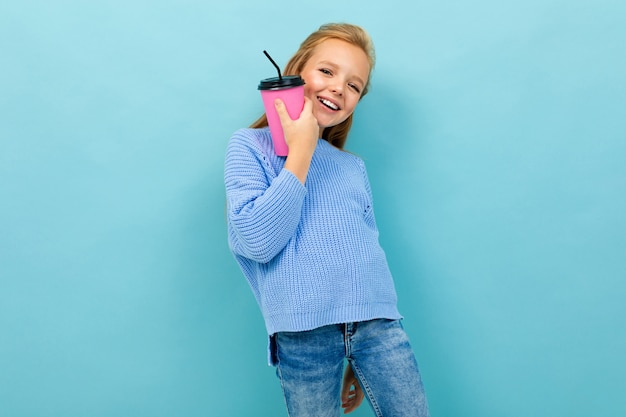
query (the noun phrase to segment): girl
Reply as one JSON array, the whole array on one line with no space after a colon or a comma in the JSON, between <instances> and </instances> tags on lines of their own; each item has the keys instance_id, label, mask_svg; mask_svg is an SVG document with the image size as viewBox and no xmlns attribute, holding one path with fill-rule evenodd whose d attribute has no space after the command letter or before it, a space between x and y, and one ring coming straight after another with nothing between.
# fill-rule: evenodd
<instances>
[{"instance_id":1,"label":"girl","mask_svg":"<svg viewBox=\"0 0 626 417\"><path fill-rule=\"evenodd\" d=\"M275 156L266 117L262 117L249 128L236 131L228 143L225 165L229 245L251 287L262 312L269 337L269 362L276 367L290 417L337 417L342 407L347 414L357 408L366 396L377 417L428 416L427 402L416 360L400 321L395 290L384 252L378 243L378 232L373 213L371 191L363 160L343 150L357 104L367 92L375 59L373 45L367 33L360 27L348 24L326 24L309 36L285 67L284 75L300 75L305 81L305 104L299 119L292 121L280 99L275 103L290 151L287 157ZM343 371L345 358L348 364Z\"/></svg>"}]
</instances>

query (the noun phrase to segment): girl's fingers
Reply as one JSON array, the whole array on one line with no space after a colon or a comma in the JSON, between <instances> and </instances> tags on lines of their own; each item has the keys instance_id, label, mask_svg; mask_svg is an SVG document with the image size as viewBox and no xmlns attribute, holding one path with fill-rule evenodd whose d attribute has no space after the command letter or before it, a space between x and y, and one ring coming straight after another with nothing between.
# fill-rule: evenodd
<instances>
[{"instance_id":1,"label":"girl's fingers","mask_svg":"<svg viewBox=\"0 0 626 417\"><path fill-rule=\"evenodd\" d=\"M307 97L304 97L304 100L303 113L306 109L307 113L310 113L312 110L312 104L311 100Z\"/></svg>"},{"instance_id":2,"label":"girl's fingers","mask_svg":"<svg viewBox=\"0 0 626 417\"><path fill-rule=\"evenodd\" d=\"M278 115L281 121L281 124L285 125L283 124L287 121L287 117L290 120L284 104L282 100L277 98L274 102L275 107Z\"/></svg>"}]
</instances>

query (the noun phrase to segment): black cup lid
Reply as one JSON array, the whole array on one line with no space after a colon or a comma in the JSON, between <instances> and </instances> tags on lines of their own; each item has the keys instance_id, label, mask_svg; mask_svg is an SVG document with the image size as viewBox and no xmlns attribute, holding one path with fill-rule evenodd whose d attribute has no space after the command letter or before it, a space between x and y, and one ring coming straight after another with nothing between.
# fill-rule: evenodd
<instances>
[{"instance_id":1,"label":"black cup lid","mask_svg":"<svg viewBox=\"0 0 626 417\"><path fill-rule=\"evenodd\" d=\"M282 78L276 77L265 79L260 81L258 88L260 90L270 90L281 89L299 86L306 84L303 79L297 75L295 76L282 76Z\"/></svg>"}]
</instances>

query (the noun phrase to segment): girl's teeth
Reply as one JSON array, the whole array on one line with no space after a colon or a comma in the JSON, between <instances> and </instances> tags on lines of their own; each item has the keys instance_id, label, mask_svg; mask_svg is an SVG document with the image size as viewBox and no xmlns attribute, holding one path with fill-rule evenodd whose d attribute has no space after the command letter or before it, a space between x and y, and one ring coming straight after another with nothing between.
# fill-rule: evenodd
<instances>
[{"instance_id":1,"label":"girl's teeth","mask_svg":"<svg viewBox=\"0 0 626 417\"><path fill-rule=\"evenodd\" d=\"M328 107L334 110L338 110L338 107L334 104L328 100L324 99L320 99L321 102Z\"/></svg>"}]
</instances>

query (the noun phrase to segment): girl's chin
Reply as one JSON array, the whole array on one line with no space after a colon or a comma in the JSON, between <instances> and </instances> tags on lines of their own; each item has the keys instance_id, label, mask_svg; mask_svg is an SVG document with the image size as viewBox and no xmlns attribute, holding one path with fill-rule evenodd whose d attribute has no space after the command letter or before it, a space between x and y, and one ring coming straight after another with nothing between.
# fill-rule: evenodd
<instances>
[{"instance_id":1,"label":"girl's chin","mask_svg":"<svg viewBox=\"0 0 626 417\"><path fill-rule=\"evenodd\" d=\"M319 128L320 128L320 132L323 132L324 129L329 128L337 125L335 124L318 124Z\"/></svg>"},{"instance_id":2,"label":"girl's chin","mask_svg":"<svg viewBox=\"0 0 626 417\"><path fill-rule=\"evenodd\" d=\"M345 121L345 119L341 120L333 120L332 118L324 117L324 115L320 115L316 114L314 115L318 121L318 126L322 129L335 126Z\"/></svg>"}]
</instances>

